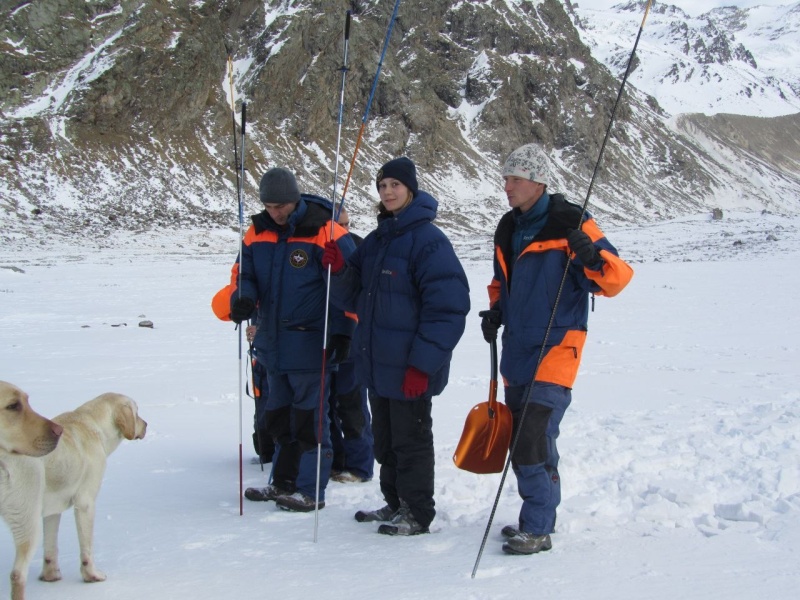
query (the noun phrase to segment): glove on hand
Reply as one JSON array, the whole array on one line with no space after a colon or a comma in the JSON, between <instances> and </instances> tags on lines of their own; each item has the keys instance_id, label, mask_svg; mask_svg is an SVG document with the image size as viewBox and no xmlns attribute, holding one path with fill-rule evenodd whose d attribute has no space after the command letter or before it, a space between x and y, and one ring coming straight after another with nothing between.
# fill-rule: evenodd
<instances>
[{"instance_id":1,"label":"glove on hand","mask_svg":"<svg viewBox=\"0 0 800 600\"><path fill-rule=\"evenodd\" d=\"M332 274L335 274L342 270L345 265L345 259L337 243L333 241L329 241L325 243L325 248L321 262L326 269L330 266Z\"/></svg>"},{"instance_id":2,"label":"glove on hand","mask_svg":"<svg viewBox=\"0 0 800 600\"><path fill-rule=\"evenodd\" d=\"M255 304L254 301L246 297L239 297L234 300L232 304L230 317L233 322L237 324L240 324L251 316L255 308Z\"/></svg>"},{"instance_id":3,"label":"glove on hand","mask_svg":"<svg viewBox=\"0 0 800 600\"><path fill-rule=\"evenodd\" d=\"M423 395L428 388L428 375L413 366L409 366L406 371L401 389L406 398L415 398Z\"/></svg>"},{"instance_id":4,"label":"glove on hand","mask_svg":"<svg viewBox=\"0 0 800 600\"><path fill-rule=\"evenodd\" d=\"M578 229L568 231L567 239L569 247L586 267L595 268L601 264L602 260L590 237L583 231Z\"/></svg>"},{"instance_id":5,"label":"glove on hand","mask_svg":"<svg viewBox=\"0 0 800 600\"><path fill-rule=\"evenodd\" d=\"M326 349L326 360L328 360L331 365L337 365L339 364L348 358L350 349L351 341L349 337L339 334L332 334Z\"/></svg>"},{"instance_id":6,"label":"glove on hand","mask_svg":"<svg viewBox=\"0 0 800 600\"><path fill-rule=\"evenodd\" d=\"M496 341L499 328L502 323L502 315L500 309L491 309L489 310L481 311L478 315L482 317L481 327L483 334L485 340L489 343Z\"/></svg>"}]
</instances>

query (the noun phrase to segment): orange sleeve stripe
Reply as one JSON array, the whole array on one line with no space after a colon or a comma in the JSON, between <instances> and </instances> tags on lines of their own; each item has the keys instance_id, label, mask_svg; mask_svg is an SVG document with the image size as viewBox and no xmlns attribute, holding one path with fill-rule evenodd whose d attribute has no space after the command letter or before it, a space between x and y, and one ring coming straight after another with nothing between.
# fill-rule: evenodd
<instances>
[{"instance_id":1,"label":"orange sleeve stripe","mask_svg":"<svg viewBox=\"0 0 800 600\"><path fill-rule=\"evenodd\" d=\"M626 262L607 250L600 250L600 254L605 262L600 271L595 271L588 269L584 269L585 275L602 289L596 294L601 296L612 297L616 295L625 288L633 276L633 270Z\"/></svg>"},{"instance_id":2,"label":"orange sleeve stripe","mask_svg":"<svg viewBox=\"0 0 800 600\"><path fill-rule=\"evenodd\" d=\"M223 321L230 321L230 298L236 286L229 284L217 292L214 296L211 303L211 307L216 317Z\"/></svg>"},{"instance_id":3,"label":"orange sleeve stripe","mask_svg":"<svg viewBox=\"0 0 800 600\"><path fill-rule=\"evenodd\" d=\"M349 312L345 311L344 313L346 317L351 319L357 323L358 323L358 318L356 313Z\"/></svg>"},{"instance_id":4,"label":"orange sleeve stripe","mask_svg":"<svg viewBox=\"0 0 800 600\"><path fill-rule=\"evenodd\" d=\"M494 278L491 283L487 286L489 298L489 306L492 307L496 305L500 300L500 282Z\"/></svg>"}]
</instances>

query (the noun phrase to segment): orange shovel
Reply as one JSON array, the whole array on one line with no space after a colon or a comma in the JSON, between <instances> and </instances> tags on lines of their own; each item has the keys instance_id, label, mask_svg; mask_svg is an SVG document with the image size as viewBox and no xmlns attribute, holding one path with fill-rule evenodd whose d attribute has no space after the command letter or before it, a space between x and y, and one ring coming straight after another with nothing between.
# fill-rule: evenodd
<instances>
[{"instance_id":1,"label":"orange shovel","mask_svg":"<svg viewBox=\"0 0 800 600\"><path fill-rule=\"evenodd\" d=\"M510 409L504 404L497 401L497 350L496 339L490 342L491 356L491 377L488 401L479 403L472 408L467 416L462 434L453 457L454 463L458 468L478 474L498 473L503 471L512 435L513 421Z\"/></svg>"}]
</instances>

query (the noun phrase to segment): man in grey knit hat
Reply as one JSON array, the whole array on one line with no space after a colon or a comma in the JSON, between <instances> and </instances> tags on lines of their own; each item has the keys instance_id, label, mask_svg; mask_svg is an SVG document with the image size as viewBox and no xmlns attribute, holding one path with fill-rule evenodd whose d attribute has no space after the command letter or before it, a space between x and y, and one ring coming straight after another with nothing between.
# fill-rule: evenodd
<instances>
[{"instance_id":1,"label":"man in grey knit hat","mask_svg":"<svg viewBox=\"0 0 800 600\"><path fill-rule=\"evenodd\" d=\"M265 428L275 442L271 483L263 488L248 488L244 496L253 501L273 501L284 510L305 512L324 507L325 489L329 479L332 461L328 402L331 374L348 355L355 320L331 306L327 323L328 339L322 339L326 324L327 272L321 263L325 242L333 241L348 257L356 248L348 232L338 224L332 224L332 203L323 197L300 193L294 175L285 168L272 168L263 175L258 190L265 211L255 214L242 242L242 253L232 282L241 282L231 295L231 319L238 324L257 313L257 330L253 341L258 361L266 368L269 390L265 408ZM322 450L319 460L319 496L317 490L318 447Z\"/></svg>"},{"instance_id":2,"label":"man in grey knit hat","mask_svg":"<svg viewBox=\"0 0 800 600\"><path fill-rule=\"evenodd\" d=\"M526 144L511 152L502 169L506 196L511 210L501 218L494 236L494 276L489 286L489 310L481 312L483 334L487 342L496 341L499 328L503 327L500 370L505 386L505 400L513 415L516 444L511 458L520 496L523 501L517 524L504 526L501 533L506 539L502 547L507 554L528 555L550 549L561 493L556 444L561 420L571 401L571 389L577 374L587 330L589 295L614 296L630 282L633 271L619 256L589 213L547 189L553 181L553 170L546 154L538 145Z\"/></svg>"}]
</instances>

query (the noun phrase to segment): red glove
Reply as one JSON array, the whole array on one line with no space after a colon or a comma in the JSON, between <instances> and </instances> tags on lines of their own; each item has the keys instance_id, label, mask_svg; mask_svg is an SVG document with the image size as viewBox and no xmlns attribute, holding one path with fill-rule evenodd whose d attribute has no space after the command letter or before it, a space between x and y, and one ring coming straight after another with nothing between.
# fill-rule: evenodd
<instances>
[{"instance_id":1,"label":"red glove","mask_svg":"<svg viewBox=\"0 0 800 600\"><path fill-rule=\"evenodd\" d=\"M413 366L409 366L406 371L401 389L406 398L415 398L423 395L428 388L428 375Z\"/></svg>"},{"instance_id":2,"label":"red glove","mask_svg":"<svg viewBox=\"0 0 800 600\"><path fill-rule=\"evenodd\" d=\"M325 249L321 261L323 266L326 268L330 267L333 274L337 273L343 269L345 265L345 259L337 243L333 241L329 241L325 243Z\"/></svg>"}]
</instances>

